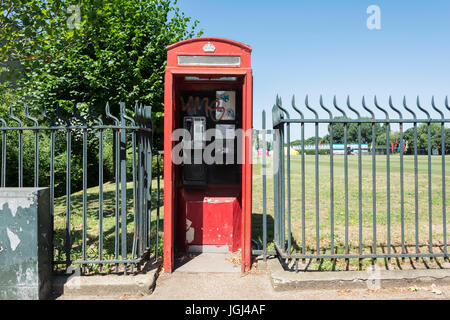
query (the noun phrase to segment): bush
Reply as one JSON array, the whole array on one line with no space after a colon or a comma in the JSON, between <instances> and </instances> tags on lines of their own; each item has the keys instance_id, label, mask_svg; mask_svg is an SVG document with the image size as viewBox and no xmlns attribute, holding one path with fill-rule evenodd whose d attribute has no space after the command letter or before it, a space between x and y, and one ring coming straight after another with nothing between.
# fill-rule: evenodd
<instances>
[{"instance_id":1,"label":"bush","mask_svg":"<svg viewBox=\"0 0 450 320\"><path fill-rule=\"evenodd\" d=\"M152 164L152 177L155 177L156 179L157 173L157 154L156 156L157 151L154 151L153 159ZM164 158L162 154L160 157L160 161L159 172L162 178L163 175L164 169Z\"/></svg>"},{"instance_id":2,"label":"bush","mask_svg":"<svg viewBox=\"0 0 450 320\"><path fill-rule=\"evenodd\" d=\"M328 149L322 149L319 151L319 155L328 155L330 154L330 150ZM315 150L305 150L305 154L308 155L315 155Z\"/></svg>"}]
</instances>

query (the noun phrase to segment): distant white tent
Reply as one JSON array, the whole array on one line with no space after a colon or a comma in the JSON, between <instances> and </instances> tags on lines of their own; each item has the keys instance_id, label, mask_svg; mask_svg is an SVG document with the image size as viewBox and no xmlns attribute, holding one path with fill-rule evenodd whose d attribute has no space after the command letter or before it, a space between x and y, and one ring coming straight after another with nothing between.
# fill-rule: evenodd
<instances>
[{"instance_id":1,"label":"distant white tent","mask_svg":"<svg viewBox=\"0 0 450 320\"><path fill-rule=\"evenodd\" d=\"M290 147L289 150L289 154L292 155L297 155L300 153L292 147ZM284 148L284 152L286 156L288 151L287 147L286 145Z\"/></svg>"}]
</instances>

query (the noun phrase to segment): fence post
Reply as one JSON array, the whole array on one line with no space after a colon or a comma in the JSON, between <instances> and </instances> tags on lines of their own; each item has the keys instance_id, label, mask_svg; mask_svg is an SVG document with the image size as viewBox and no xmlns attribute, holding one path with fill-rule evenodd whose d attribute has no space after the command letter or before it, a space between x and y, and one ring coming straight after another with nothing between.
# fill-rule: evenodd
<instances>
[{"instance_id":1,"label":"fence post","mask_svg":"<svg viewBox=\"0 0 450 320\"><path fill-rule=\"evenodd\" d=\"M157 203L156 211L157 209L156 226L156 241L155 256L155 260L159 259L158 258L159 248L159 228L160 208L160 152L158 152L157 155Z\"/></svg>"},{"instance_id":2,"label":"fence post","mask_svg":"<svg viewBox=\"0 0 450 320\"><path fill-rule=\"evenodd\" d=\"M152 144L151 111L151 106L145 106L144 110L145 114L144 114L146 122L146 136L145 140L146 156L145 154L146 160L145 164L146 168L146 176L147 180L146 187L146 218L147 222L146 229L147 227L146 238L146 242L147 248L145 249L150 249L151 245L151 197L152 175Z\"/></svg>"},{"instance_id":3,"label":"fence post","mask_svg":"<svg viewBox=\"0 0 450 320\"><path fill-rule=\"evenodd\" d=\"M263 258L266 262L267 250L267 219L266 196L266 151L267 147L266 142L266 118L265 110L262 111L262 175L263 197Z\"/></svg>"},{"instance_id":4,"label":"fence post","mask_svg":"<svg viewBox=\"0 0 450 320\"><path fill-rule=\"evenodd\" d=\"M120 172L121 194L121 253L122 259L127 259L127 188L126 165L126 132L125 125L126 127L125 118L125 103L121 102L120 107L121 124L122 128L120 130ZM128 273L127 272L127 266L128 265L124 264L124 274Z\"/></svg>"}]
</instances>

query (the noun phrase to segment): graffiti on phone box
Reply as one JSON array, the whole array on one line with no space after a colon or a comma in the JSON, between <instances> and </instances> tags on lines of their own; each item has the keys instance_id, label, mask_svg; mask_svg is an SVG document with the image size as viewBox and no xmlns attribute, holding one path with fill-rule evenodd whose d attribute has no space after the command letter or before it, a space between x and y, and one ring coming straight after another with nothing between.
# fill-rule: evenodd
<instances>
[{"instance_id":1,"label":"graffiti on phone box","mask_svg":"<svg viewBox=\"0 0 450 320\"><path fill-rule=\"evenodd\" d=\"M181 108L183 112L185 112L189 115L194 115L192 116L204 114L208 118L209 118L215 122L221 121L225 114L225 108L220 105L220 99L215 99L211 101L207 96L202 98L198 96L194 97L195 96L189 96L186 102L183 97L180 97ZM216 116L219 114L219 117Z\"/></svg>"}]
</instances>

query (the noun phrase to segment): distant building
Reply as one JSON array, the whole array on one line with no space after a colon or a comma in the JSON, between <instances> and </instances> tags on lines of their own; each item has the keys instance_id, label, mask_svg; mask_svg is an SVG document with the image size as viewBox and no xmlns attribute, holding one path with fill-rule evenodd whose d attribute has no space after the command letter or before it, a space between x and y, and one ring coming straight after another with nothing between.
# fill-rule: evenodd
<instances>
[{"instance_id":1,"label":"distant building","mask_svg":"<svg viewBox=\"0 0 450 320\"><path fill-rule=\"evenodd\" d=\"M333 144L333 154L344 154L344 144ZM357 153L358 151L358 144L347 144L348 149L349 153ZM370 152L368 143L364 143L366 144L361 144L361 153L363 154L367 154ZM330 150L330 145L328 144L319 144L319 150ZM304 148L306 150L315 150L315 145L305 145ZM301 145L297 145L292 147L293 148L299 152L301 152Z\"/></svg>"}]
</instances>

